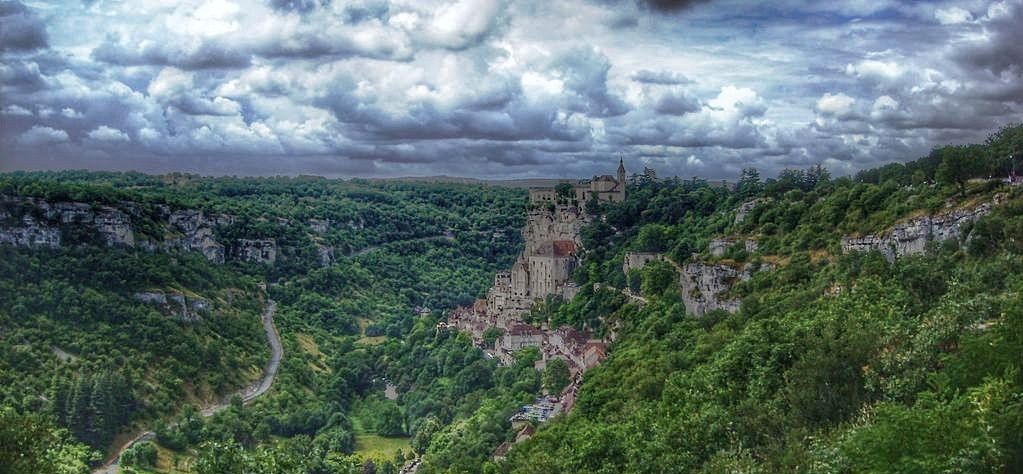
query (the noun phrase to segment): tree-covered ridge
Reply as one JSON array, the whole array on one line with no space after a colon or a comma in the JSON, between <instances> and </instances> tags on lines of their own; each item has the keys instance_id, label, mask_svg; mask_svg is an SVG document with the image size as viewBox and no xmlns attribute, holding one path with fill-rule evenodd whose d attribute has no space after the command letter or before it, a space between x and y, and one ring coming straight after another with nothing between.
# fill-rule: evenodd
<instances>
[{"instance_id":1,"label":"tree-covered ridge","mask_svg":"<svg viewBox=\"0 0 1023 474\"><path fill-rule=\"evenodd\" d=\"M219 230L225 237L276 238L282 246L308 247L312 238L324 244L337 246L345 253L388 242L441 235L449 231L468 238L483 239L482 229L503 229L514 245L519 227L524 219L517 210L525 203L522 191L508 188L441 183L413 183L397 181L333 180L312 177L240 178L211 178L188 175L153 176L135 173L62 172L15 172L0 175L0 194L46 198L50 201L70 201L115 205L131 202L142 206L144 215L153 215L153 205L166 205L174 209L193 209L215 214L222 213L238 217L236 223ZM310 232L312 220L330 221L326 232Z\"/></svg>"},{"instance_id":2,"label":"tree-covered ridge","mask_svg":"<svg viewBox=\"0 0 1023 474\"><path fill-rule=\"evenodd\" d=\"M67 426L77 438L102 451L112 439L135 419L150 419L176 411L180 399L206 400L249 381L249 371L260 368L267 353L258 321L261 302L252 279L211 265L199 255L179 257L156 253L132 253L100 248L29 250L0 245L0 300L6 302L0 312L0 347L0 388L0 403L5 406L51 414L60 426ZM164 314L159 308L139 300L135 294L155 287L204 297L213 306L201 314L201 321L184 321Z\"/></svg>"}]
</instances>

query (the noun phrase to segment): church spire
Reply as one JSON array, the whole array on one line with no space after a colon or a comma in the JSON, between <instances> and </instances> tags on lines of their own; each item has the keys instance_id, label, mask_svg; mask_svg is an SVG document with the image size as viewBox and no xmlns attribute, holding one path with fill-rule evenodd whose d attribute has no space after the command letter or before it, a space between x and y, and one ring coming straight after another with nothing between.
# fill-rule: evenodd
<instances>
[{"instance_id":1,"label":"church spire","mask_svg":"<svg viewBox=\"0 0 1023 474\"><path fill-rule=\"evenodd\" d=\"M619 183L624 183L625 179L626 171L624 166L623 157L620 157L620 161L617 173L618 173L618 179Z\"/></svg>"}]
</instances>

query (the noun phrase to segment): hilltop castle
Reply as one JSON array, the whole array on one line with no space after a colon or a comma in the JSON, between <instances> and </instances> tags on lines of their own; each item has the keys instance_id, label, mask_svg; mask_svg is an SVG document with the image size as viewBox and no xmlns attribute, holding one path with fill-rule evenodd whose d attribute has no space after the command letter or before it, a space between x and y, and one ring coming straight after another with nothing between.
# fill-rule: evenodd
<instances>
[{"instance_id":1,"label":"hilltop castle","mask_svg":"<svg viewBox=\"0 0 1023 474\"><path fill-rule=\"evenodd\" d=\"M573 194L570 199L583 206L593 197L602 202L620 202L625 200L626 172L623 161L620 159L616 177L609 175L594 176L591 180L580 180L572 186ZM556 187L530 187L529 192L529 200L531 204L550 203L558 202L558 193Z\"/></svg>"}]
</instances>

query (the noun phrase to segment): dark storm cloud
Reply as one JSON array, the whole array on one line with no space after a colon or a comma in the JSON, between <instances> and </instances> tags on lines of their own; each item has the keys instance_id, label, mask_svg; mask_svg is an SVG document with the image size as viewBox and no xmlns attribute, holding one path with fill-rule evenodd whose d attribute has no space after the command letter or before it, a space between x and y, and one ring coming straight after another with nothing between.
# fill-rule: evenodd
<instances>
[{"instance_id":1,"label":"dark storm cloud","mask_svg":"<svg viewBox=\"0 0 1023 474\"><path fill-rule=\"evenodd\" d=\"M47 47L48 43L46 27L25 5L16 1L0 1L0 51L29 51Z\"/></svg>"},{"instance_id":2,"label":"dark storm cloud","mask_svg":"<svg viewBox=\"0 0 1023 474\"><path fill-rule=\"evenodd\" d=\"M45 80L38 65L34 62L30 61L11 61L0 64L0 90L11 91L27 92L39 89L45 85Z\"/></svg>"},{"instance_id":3,"label":"dark storm cloud","mask_svg":"<svg viewBox=\"0 0 1023 474\"><path fill-rule=\"evenodd\" d=\"M639 4L656 11L665 12L675 12L685 10L694 6L708 2L710 0L639 0Z\"/></svg>"},{"instance_id":4,"label":"dark storm cloud","mask_svg":"<svg viewBox=\"0 0 1023 474\"><path fill-rule=\"evenodd\" d=\"M283 11L293 11L305 13L317 8L322 5L328 5L331 0L269 0L268 4L276 10Z\"/></svg>"},{"instance_id":5,"label":"dark storm cloud","mask_svg":"<svg viewBox=\"0 0 1023 474\"><path fill-rule=\"evenodd\" d=\"M649 84L670 85L677 85L692 84L693 81L681 74L671 71L660 70L662 71L640 70L631 74L630 78L636 82Z\"/></svg>"},{"instance_id":6,"label":"dark storm cloud","mask_svg":"<svg viewBox=\"0 0 1023 474\"><path fill-rule=\"evenodd\" d=\"M998 16L986 22L983 29L985 34L984 40L973 41L957 50L954 55L955 59L968 66L987 70L997 76L1006 73L1014 76L1018 79L1023 79L1023 2L1006 2L1004 12L996 10L992 11Z\"/></svg>"},{"instance_id":7,"label":"dark storm cloud","mask_svg":"<svg viewBox=\"0 0 1023 474\"><path fill-rule=\"evenodd\" d=\"M38 4L0 3L4 51L0 52L0 154L3 168L67 166L238 174L308 173L343 174L517 176L585 176L610 172L622 155L630 171L651 165L659 174L727 178L752 165L771 177L781 169L822 163L838 176L889 161L915 159L937 144L980 140L1004 123L1023 121L1023 91L1019 0L918 2L895 1L826 3L792 0L757 5L739 0L704 2L505 2L497 0L438 0L432 4L379 0L346 1L198 0L140 5L105 1L102 8L63 4L57 9L42 0Z\"/></svg>"},{"instance_id":8,"label":"dark storm cloud","mask_svg":"<svg viewBox=\"0 0 1023 474\"><path fill-rule=\"evenodd\" d=\"M611 67L609 58L592 48L582 47L569 50L552 60L548 67L559 72L569 93L565 97L565 108L596 117L610 117L625 114L629 109L629 105L608 89L608 73Z\"/></svg>"},{"instance_id":9,"label":"dark storm cloud","mask_svg":"<svg viewBox=\"0 0 1023 474\"><path fill-rule=\"evenodd\" d=\"M126 66L150 65L157 66L172 66L184 69L245 68L251 63L251 55L245 51L232 48L228 45L212 42L202 42L193 49L186 49L183 44L161 43L149 43L126 45L118 37L109 37L93 51L92 56L95 60L117 65Z\"/></svg>"},{"instance_id":10,"label":"dark storm cloud","mask_svg":"<svg viewBox=\"0 0 1023 474\"><path fill-rule=\"evenodd\" d=\"M680 115L700 110L701 104L697 98L681 93L672 93L665 94L659 98L654 106L654 110L663 114Z\"/></svg>"}]
</instances>

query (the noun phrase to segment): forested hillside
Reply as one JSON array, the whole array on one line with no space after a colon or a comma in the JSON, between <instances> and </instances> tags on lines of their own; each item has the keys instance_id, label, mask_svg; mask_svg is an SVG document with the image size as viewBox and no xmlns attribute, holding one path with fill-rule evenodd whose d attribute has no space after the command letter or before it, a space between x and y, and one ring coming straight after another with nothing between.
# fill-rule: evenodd
<instances>
[{"instance_id":1,"label":"forested hillside","mask_svg":"<svg viewBox=\"0 0 1023 474\"><path fill-rule=\"evenodd\" d=\"M607 221L592 227L582 282L609 282L641 292L650 304L625 306L603 317L621 322L621 334L606 363L588 373L574 411L513 448L506 460L491 466L497 472L535 473L556 472L805 472L1006 473L1023 471L1023 229L1023 187L1004 182L1012 167L1023 165L1023 127L999 130L985 145L939 148L926 158L835 179L819 168L791 171L762 183L755 170L747 170L734 193L713 190L698 182L660 181L638 182L626 202L606 209ZM963 225L960 236L930 243L925 252L886 260L881 252L843 251L843 236L880 235L898 225L907 234L920 216L969 215L955 210L976 208L994 202L991 213ZM685 313L686 295L678 284L679 271L691 264L761 268L747 281L735 281L722 296L742 300L736 313L717 310L698 318ZM586 291L551 315L562 320L586 320L585 310L608 296ZM663 251L666 258L625 276L621 264L625 251ZM713 255L707 250L713 237L729 237L734 244ZM755 200L742 218L736 220L736 209ZM744 247L746 238L759 243L752 252Z\"/></svg>"},{"instance_id":2,"label":"forested hillside","mask_svg":"<svg viewBox=\"0 0 1023 474\"><path fill-rule=\"evenodd\" d=\"M72 218L56 222L60 245L1 246L0 332L0 400L5 416L47 430L66 428L60 439L84 443L89 449L69 448L59 465L98 460L136 431L157 427L159 458L149 442L130 450L125 463L165 470L223 472L200 454L228 452L215 442L246 449L283 440L319 453L305 460L322 466L329 454L361 467L361 461L344 457L356 450L355 434L393 447L363 456L393 462L394 450L409 449L410 422L393 401L380 401L386 369L377 360L406 359L399 343L422 318L429 329L442 309L470 303L485 288L493 271L507 264L518 246L523 190L461 185L342 181L308 178L240 179L110 173L59 172L0 175L0 192L5 196L2 220L16 234L23 218L40 222L48 216L34 203L45 202L82 213L110 208L124 211L139 242L177 230L166 222L168 212L201 212L208 216L231 216L227 224L214 227L214 238L224 243L239 239L273 239L279 256L271 264L231 259L221 264L196 251L140 245L104 245L95 229ZM267 297L278 301L276 321L285 345L285 358L272 391L250 407L236 405L206 421L197 410L257 378L270 353L258 318ZM423 411L446 422L454 415L432 410L463 395L445 394ZM17 472L48 471L46 467L12 464ZM442 360L456 372L463 363ZM284 459L290 450L274 450L275 456ZM317 251L331 249L327 260Z\"/></svg>"}]
</instances>

